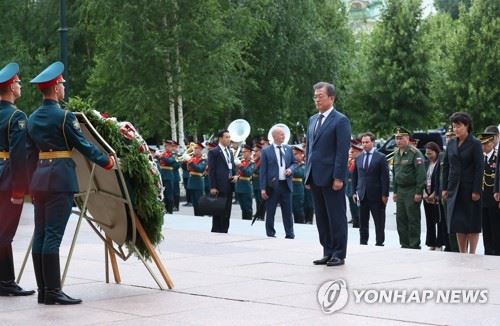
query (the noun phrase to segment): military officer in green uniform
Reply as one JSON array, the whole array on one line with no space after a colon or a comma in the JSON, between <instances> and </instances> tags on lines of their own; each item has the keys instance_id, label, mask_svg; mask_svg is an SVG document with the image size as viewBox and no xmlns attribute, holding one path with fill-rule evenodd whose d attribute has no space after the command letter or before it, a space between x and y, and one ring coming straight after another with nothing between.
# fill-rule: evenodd
<instances>
[{"instance_id":1,"label":"military officer in green uniform","mask_svg":"<svg viewBox=\"0 0 500 326\"><path fill-rule=\"evenodd\" d=\"M296 162L296 167L293 172L292 177L293 190L292 195L292 210L295 223L305 224L304 201L305 188L304 183L305 168L304 155L304 151L301 145L292 145L293 152Z\"/></svg>"},{"instance_id":2,"label":"military officer in green uniform","mask_svg":"<svg viewBox=\"0 0 500 326\"><path fill-rule=\"evenodd\" d=\"M195 216L203 216L198 213L198 201L202 196L205 188L204 181L204 173L207 165L207 161L202 158L202 151L205 146L201 143L197 143L194 148L194 152L192 158L188 161L187 166L189 173L189 175L187 187L190 192Z\"/></svg>"},{"instance_id":3,"label":"military officer in green uniform","mask_svg":"<svg viewBox=\"0 0 500 326\"><path fill-rule=\"evenodd\" d=\"M253 153L254 169L252 176L253 195L254 195L256 206L256 212L254 216L257 220L264 220L265 213L266 209L265 204L260 194L261 190L260 189L260 181L259 177L260 163L260 158L262 147L261 143L256 143L253 149Z\"/></svg>"},{"instance_id":4,"label":"military officer in green uniform","mask_svg":"<svg viewBox=\"0 0 500 326\"><path fill-rule=\"evenodd\" d=\"M253 211L252 206L252 197L253 189L251 181L255 166L254 162L251 160L252 154L252 147L245 144L242 149L242 159L240 164L237 169L238 179L236 183L235 191L238 195L238 199L242 213L242 219L247 220L252 220Z\"/></svg>"},{"instance_id":5,"label":"military officer in green uniform","mask_svg":"<svg viewBox=\"0 0 500 326\"><path fill-rule=\"evenodd\" d=\"M397 228L402 248L420 249L421 218L420 207L426 179L426 173L424 165L424 158L421 152L409 143L410 132L400 126L395 129L395 135L397 148L395 152L393 160L394 190L394 200L396 203L396 214Z\"/></svg>"},{"instance_id":6,"label":"military officer in green uniform","mask_svg":"<svg viewBox=\"0 0 500 326\"><path fill-rule=\"evenodd\" d=\"M101 151L86 139L80 128L80 124L73 113L61 108L58 102L63 100L65 92L63 75L64 65L60 62L54 62L30 82L36 84L43 95L42 105L30 115L28 122L27 152L28 164L28 172L32 173L29 191L33 195L34 211L34 233L32 243L32 255L36 281L38 288L38 303L44 303L48 305L59 304L65 305L82 303L80 299L74 299L62 292L61 283L59 253L60 244L68 221L72 211L74 196L79 190L78 182L75 168L75 163L72 159L72 150L76 149L89 160L103 168L109 170L114 166L114 159Z\"/></svg>"},{"instance_id":7,"label":"military officer in green uniform","mask_svg":"<svg viewBox=\"0 0 500 326\"><path fill-rule=\"evenodd\" d=\"M26 140L27 118L25 114L15 106L15 102L21 95L21 82L19 76L19 67L17 63L9 63L0 70L0 198L0 296L21 296L34 294L36 292L23 290L15 281L14 264L12 249L12 242L18 226L24 201L24 195L27 191L26 165Z\"/></svg>"},{"instance_id":8,"label":"military officer in green uniform","mask_svg":"<svg viewBox=\"0 0 500 326\"><path fill-rule=\"evenodd\" d=\"M164 141L165 151L161 154L159 159L160 165L160 172L164 189L164 203L166 212L171 214L173 213L174 199L174 166L177 162L176 161L176 157L173 153L173 140Z\"/></svg>"}]
</instances>

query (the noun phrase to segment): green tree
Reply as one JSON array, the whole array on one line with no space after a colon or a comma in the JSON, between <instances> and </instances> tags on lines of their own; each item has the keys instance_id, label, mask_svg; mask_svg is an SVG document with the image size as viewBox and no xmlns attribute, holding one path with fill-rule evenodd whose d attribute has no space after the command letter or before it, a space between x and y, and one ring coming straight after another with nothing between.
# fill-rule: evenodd
<instances>
[{"instance_id":1,"label":"green tree","mask_svg":"<svg viewBox=\"0 0 500 326\"><path fill-rule=\"evenodd\" d=\"M430 115L430 107L428 83L429 79L428 65L429 61L427 50L423 45L422 37L420 0L390 0L380 22L376 25L365 46L360 47L362 53L358 55L361 67L350 88L351 107L356 113L356 126L376 132L389 132L396 125L402 125L408 128L421 128L431 124Z\"/></svg>"},{"instance_id":2,"label":"green tree","mask_svg":"<svg viewBox=\"0 0 500 326\"><path fill-rule=\"evenodd\" d=\"M437 10L448 14L454 19L458 19L460 12L460 8L462 5L464 9L467 10L471 7L472 0L434 0L434 4Z\"/></svg>"},{"instance_id":3,"label":"green tree","mask_svg":"<svg viewBox=\"0 0 500 326\"><path fill-rule=\"evenodd\" d=\"M452 39L450 55L450 63L447 69L448 80L443 84L442 107L448 115L455 111L468 111L472 116L476 125L482 127L493 124L497 124L500 119L500 38L500 5L499 1L477 0L473 4L469 11L460 17L455 35Z\"/></svg>"},{"instance_id":4,"label":"green tree","mask_svg":"<svg viewBox=\"0 0 500 326\"><path fill-rule=\"evenodd\" d=\"M246 72L247 81L243 93L243 105L240 114L248 119L256 133L262 132L267 136L267 131L274 123L281 122L287 124L294 134L300 134L307 123L307 119L315 110L311 99L313 84L321 80L332 82L338 87L341 100L348 73L349 56L352 50L353 40L351 32L347 25L345 10L342 1L322 1L318 0L296 1L277 0L268 3L262 14L267 24L263 33L260 33L251 46L248 55L249 68Z\"/></svg>"},{"instance_id":5,"label":"green tree","mask_svg":"<svg viewBox=\"0 0 500 326\"><path fill-rule=\"evenodd\" d=\"M169 137L170 131L177 127L177 121L186 118L186 132L202 134L213 125L220 125L226 114L239 103L239 91L242 80L241 70L246 66L241 55L256 29L258 18L253 18L249 9L258 5L259 1L208 1L144 0L135 2L109 1L88 1L86 17L93 17L92 28L96 35L96 45L95 64L89 80L89 91L97 106L119 116L132 121L141 129L145 137ZM180 109L176 119L174 109Z\"/></svg>"}]
</instances>

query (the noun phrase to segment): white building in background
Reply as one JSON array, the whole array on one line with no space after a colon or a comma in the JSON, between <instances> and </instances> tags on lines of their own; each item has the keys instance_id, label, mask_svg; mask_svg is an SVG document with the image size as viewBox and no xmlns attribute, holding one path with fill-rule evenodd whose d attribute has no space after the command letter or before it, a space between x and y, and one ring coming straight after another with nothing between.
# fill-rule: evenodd
<instances>
[{"instance_id":1,"label":"white building in background","mask_svg":"<svg viewBox=\"0 0 500 326\"><path fill-rule=\"evenodd\" d=\"M371 32L375 23L381 19L382 12L387 7L388 0L343 0L347 7L348 8L350 25L355 32ZM434 0L422 0L423 17L425 17L436 12L434 5Z\"/></svg>"}]
</instances>

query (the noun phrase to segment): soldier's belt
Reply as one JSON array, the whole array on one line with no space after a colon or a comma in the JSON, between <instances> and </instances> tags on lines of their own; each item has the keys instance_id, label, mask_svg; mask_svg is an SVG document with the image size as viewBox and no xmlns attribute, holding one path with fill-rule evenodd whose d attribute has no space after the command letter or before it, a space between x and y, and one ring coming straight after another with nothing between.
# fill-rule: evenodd
<instances>
[{"instance_id":1,"label":"soldier's belt","mask_svg":"<svg viewBox=\"0 0 500 326\"><path fill-rule=\"evenodd\" d=\"M245 181L250 181L251 179L251 177L238 176L240 177L237 179Z\"/></svg>"},{"instance_id":2,"label":"soldier's belt","mask_svg":"<svg viewBox=\"0 0 500 326\"><path fill-rule=\"evenodd\" d=\"M203 173L194 172L190 172L188 173L192 176L197 176L202 177L203 175Z\"/></svg>"},{"instance_id":3,"label":"soldier's belt","mask_svg":"<svg viewBox=\"0 0 500 326\"><path fill-rule=\"evenodd\" d=\"M47 152L39 152L39 159L41 160L52 159L69 158L73 157L71 155L71 151L49 151Z\"/></svg>"},{"instance_id":4,"label":"soldier's belt","mask_svg":"<svg viewBox=\"0 0 500 326\"><path fill-rule=\"evenodd\" d=\"M167 166L160 166L160 169L169 170L173 170L173 167Z\"/></svg>"},{"instance_id":5,"label":"soldier's belt","mask_svg":"<svg viewBox=\"0 0 500 326\"><path fill-rule=\"evenodd\" d=\"M9 152L0 152L0 159L5 159L3 160L9 159L10 155Z\"/></svg>"},{"instance_id":6,"label":"soldier's belt","mask_svg":"<svg viewBox=\"0 0 500 326\"><path fill-rule=\"evenodd\" d=\"M292 181L295 182L301 182L304 180L301 178L292 178Z\"/></svg>"}]
</instances>

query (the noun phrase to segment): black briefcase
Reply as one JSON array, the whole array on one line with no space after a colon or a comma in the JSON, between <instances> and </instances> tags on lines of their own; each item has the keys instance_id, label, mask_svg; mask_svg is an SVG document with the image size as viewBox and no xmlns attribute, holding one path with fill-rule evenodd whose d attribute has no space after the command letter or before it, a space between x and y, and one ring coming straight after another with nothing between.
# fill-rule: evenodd
<instances>
[{"instance_id":1,"label":"black briefcase","mask_svg":"<svg viewBox=\"0 0 500 326\"><path fill-rule=\"evenodd\" d=\"M201 215L207 215L211 216L215 215L219 216L224 215L226 201L226 197L220 197L208 196L204 195L199 199L198 204L198 208L197 212Z\"/></svg>"}]
</instances>

